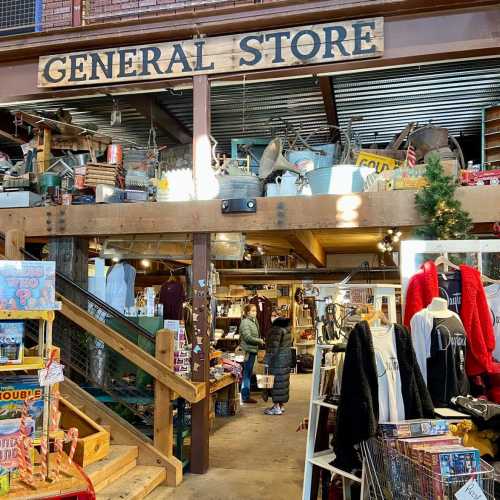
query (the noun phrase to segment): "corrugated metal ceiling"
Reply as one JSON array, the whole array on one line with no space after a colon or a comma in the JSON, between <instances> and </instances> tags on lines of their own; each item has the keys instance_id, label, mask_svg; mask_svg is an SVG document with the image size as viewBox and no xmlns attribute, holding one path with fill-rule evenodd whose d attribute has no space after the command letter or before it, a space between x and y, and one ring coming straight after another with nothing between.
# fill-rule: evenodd
<instances>
[{"instance_id":1,"label":"corrugated metal ceiling","mask_svg":"<svg viewBox=\"0 0 500 500\"><path fill-rule=\"evenodd\" d=\"M362 116L365 120L353 123L353 129L358 132L365 144L373 142L376 131L378 143L387 142L411 121L417 121L422 124L430 122L449 128L452 135L480 133L482 107L500 100L500 58L419 66L337 75L332 78L340 123L345 128L351 116ZM297 79L219 86L212 86L212 133L219 143L219 150L229 152L231 138L246 137L271 137L270 119L277 117L285 119L305 135L327 123L321 92L317 83L313 77ZM148 142L149 119L141 115L119 97L118 102L123 115L122 127L111 128L109 123L112 106L112 97L95 98L17 106L17 108L33 112L56 110L61 107L71 111L75 124L96 123L101 132L111 135L118 141L126 139L144 147ZM162 106L192 130L192 89L182 90L168 90L154 95ZM158 144L171 144L170 139L159 130ZM317 137L315 141L323 141L326 137Z\"/></svg>"},{"instance_id":2,"label":"corrugated metal ceiling","mask_svg":"<svg viewBox=\"0 0 500 500\"><path fill-rule=\"evenodd\" d=\"M378 132L377 142L388 142L410 122L415 121L421 124L432 123L449 129L452 135L469 135L481 133L481 108L500 100L500 59L485 59L481 60L417 66L336 76L333 81L340 124L345 127L352 116L363 116L363 121L353 123L353 129L360 134L364 143L373 142L374 133Z\"/></svg>"}]
</instances>

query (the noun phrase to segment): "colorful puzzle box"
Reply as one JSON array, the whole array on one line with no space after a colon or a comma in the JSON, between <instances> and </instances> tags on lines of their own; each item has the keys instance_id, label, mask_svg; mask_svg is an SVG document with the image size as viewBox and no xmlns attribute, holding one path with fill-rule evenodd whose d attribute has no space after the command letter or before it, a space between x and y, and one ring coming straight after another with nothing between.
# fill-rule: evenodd
<instances>
[{"instance_id":1,"label":"colorful puzzle box","mask_svg":"<svg viewBox=\"0 0 500 500\"><path fill-rule=\"evenodd\" d=\"M24 323L21 321L0 321L0 365L7 364L20 364L23 362L24 342Z\"/></svg>"},{"instance_id":2,"label":"colorful puzzle box","mask_svg":"<svg viewBox=\"0 0 500 500\"><path fill-rule=\"evenodd\" d=\"M56 308L55 289L55 262L43 261L0 261L0 310L51 310Z\"/></svg>"}]
</instances>

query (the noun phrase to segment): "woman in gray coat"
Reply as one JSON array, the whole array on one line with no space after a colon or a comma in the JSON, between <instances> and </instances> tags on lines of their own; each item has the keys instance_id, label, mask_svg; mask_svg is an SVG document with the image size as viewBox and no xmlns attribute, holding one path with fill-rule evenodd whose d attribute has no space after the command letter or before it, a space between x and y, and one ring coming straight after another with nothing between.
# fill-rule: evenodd
<instances>
[{"instance_id":1,"label":"woman in gray coat","mask_svg":"<svg viewBox=\"0 0 500 500\"><path fill-rule=\"evenodd\" d=\"M268 366L269 374L274 375L274 384L271 390L271 395L274 407L264 410L267 415L281 415L284 411L284 404L289 401L289 385L292 357L291 347L292 343L290 324L290 319L278 317L273 323L271 328L268 333L265 359L264 363Z\"/></svg>"}]
</instances>

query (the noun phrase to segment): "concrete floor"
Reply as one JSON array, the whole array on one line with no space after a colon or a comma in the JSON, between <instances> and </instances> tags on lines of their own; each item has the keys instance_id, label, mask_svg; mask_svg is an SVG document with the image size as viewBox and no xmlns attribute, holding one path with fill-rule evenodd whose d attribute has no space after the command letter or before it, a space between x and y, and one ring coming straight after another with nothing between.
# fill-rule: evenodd
<instances>
[{"instance_id":1,"label":"concrete floor","mask_svg":"<svg viewBox=\"0 0 500 500\"><path fill-rule=\"evenodd\" d=\"M309 412L309 404L311 375L291 375L290 401L286 407L286 413L280 416L268 416L263 414L263 410L270 405L263 402L260 397L254 396L260 402L256 405L242 405L240 412L236 417L216 418L216 429L210 439L210 469L206 475L186 474L183 483L176 489L158 489L147 499L161 500L165 499L186 500L202 499L209 500L297 500L301 498L307 430L296 432L298 425Z\"/></svg>"}]
</instances>

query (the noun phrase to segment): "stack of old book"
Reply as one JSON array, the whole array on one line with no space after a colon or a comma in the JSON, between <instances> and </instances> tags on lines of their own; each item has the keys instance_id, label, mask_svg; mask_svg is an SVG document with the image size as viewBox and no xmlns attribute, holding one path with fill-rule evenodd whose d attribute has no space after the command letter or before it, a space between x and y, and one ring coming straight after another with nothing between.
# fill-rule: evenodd
<instances>
[{"instance_id":1,"label":"stack of old book","mask_svg":"<svg viewBox=\"0 0 500 500\"><path fill-rule=\"evenodd\" d=\"M118 165L103 163L91 162L93 163L87 163L85 175L85 187L95 187L99 184L114 186L122 186L124 177L123 168Z\"/></svg>"}]
</instances>

